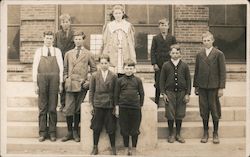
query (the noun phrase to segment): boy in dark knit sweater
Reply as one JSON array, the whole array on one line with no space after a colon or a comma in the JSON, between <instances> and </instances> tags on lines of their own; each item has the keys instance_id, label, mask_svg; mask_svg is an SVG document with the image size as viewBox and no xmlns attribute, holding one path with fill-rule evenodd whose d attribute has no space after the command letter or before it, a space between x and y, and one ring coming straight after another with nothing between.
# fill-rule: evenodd
<instances>
[{"instance_id":1,"label":"boy in dark knit sweater","mask_svg":"<svg viewBox=\"0 0 250 157\"><path fill-rule=\"evenodd\" d=\"M93 131L93 140L94 146L91 155L95 155L98 154L98 145L100 134L104 125L109 136L112 149L112 155L116 155L115 141L116 119L116 118L113 112L115 107L114 104L114 95L115 85L117 78L117 77L114 73L109 70L108 71L110 60L109 56L105 54L102 54L99 59L100 65L100 69L96 73L92 75L90 83L89 96L89 101L91 106L93 106L93 117L91 121L91 128Z\"/></svg>"},{"instance_id":2,"label":"boy in dark knit sweater","mask_svg":"<svg viewBox=\"0 0 250 157\"><path fill-rule=\"evenodd\" d=\"M135 155L138 138L139 133L140 135L139 127L140 129L141 117L142 117L141 112L141 107L143 106L144 98L144 92L143 85L141 79L135 76L134 77L135 67L135 63L133 60L129 59L124 61L124 70L125 74L123 77L119 78L116 84L115 91L115 96L116 112L117 116L119 112L119 121L121 132L122 137L123 135L123 139L124 145L127 151L127 155ZM129 137L132 136L132 151L129 145Z\"/></svg>"},{"instance_id":3,"label":"boy in dark knit sweater","mask_svg":"<svg viewBox=\"0 0 250 157\"><path fill-rule=\"evenodd\" d=\"M160 89L162 96L163 94L163 99L165 103L165 115L168 120L168 126L169 130L168 143L172 143L176 140L181 143L185 143L185 141L181 135L180 134L182 122L182 120L185 116L186 110L186 105L189 101L189 97L191 90L191 82L189 69L187 64L182 61L181 60L181 55L180 46L176 44L175 44L171 46L170 57L171 55L171 60L164 63L161 71L160 84ZM173 128L174 122L175 120L176 128L176 136L174 136L173 132Z\"/></svg>"}]
</instances>

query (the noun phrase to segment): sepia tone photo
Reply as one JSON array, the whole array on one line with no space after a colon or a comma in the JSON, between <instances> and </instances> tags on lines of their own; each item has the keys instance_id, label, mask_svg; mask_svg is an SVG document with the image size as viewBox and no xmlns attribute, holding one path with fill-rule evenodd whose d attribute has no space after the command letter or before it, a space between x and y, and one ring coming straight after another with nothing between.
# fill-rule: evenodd
<instances>
[{"instance_id":1,"label":"sepia tone photo","mask_svg":"<svg viewBox=\"0 0 250 157\"><path fill-rule=\"evenodd\" d=\"M248 5L246 1L226 3L187 2L143 1L78 1L74 2L68 1L26 1L1 1L1 144L1 156L77 156L100 155L134 156L211 157L244 157L249 155L249 125L247 98L249 85L247 77L247 20Z\"/></svg>"}]
</instances>

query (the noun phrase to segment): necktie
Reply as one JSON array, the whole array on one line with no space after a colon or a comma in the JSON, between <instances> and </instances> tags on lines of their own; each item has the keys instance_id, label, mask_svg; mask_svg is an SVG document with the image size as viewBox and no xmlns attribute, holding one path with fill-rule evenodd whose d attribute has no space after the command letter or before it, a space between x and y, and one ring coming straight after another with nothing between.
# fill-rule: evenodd
<instances>
[{"instance_id":1,"label":"necktie","mask_svg":"<svg viewBox=\"0 0 250 157\"><path fill-rule=\"evenodd\" d=\"M77 51L76 58L78 58L80 53L81 48L77 48Z\"/></svg>"},{"instance_id":2,"label":"necktie","mask_svg":"<svg viewBox=\"0 0 250 157\"><path fill-rule=\"evenodd\" d=\"M48 56L51 56L50 48L48 48Z\"/></svg>"}]
</instances>

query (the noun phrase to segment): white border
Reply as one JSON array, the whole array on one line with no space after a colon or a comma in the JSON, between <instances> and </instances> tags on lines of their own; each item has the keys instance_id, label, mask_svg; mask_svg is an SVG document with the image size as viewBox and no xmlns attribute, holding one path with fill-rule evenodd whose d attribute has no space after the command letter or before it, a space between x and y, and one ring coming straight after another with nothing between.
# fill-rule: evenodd
<instances>
[{"instance_id":1,"label":"white border","mask_svg":"<svg viewBox=\"0 0 250 157\"><path fill-rule=\"evenodd\" d=\"M15 155L6 153L7 137L7 97L6 93L7 85L7 52L7 40L5 40L7 37L7 5L30 5L53 4L118 4L116 3L123 4L146 4L157 5L155 4L164 5L217 5L224 4L222 5L241 4L247 4L247 32L246 41L247 47L246 51L247 55L247 76L246 80L247 84L246 99L247 97L246 104L246 157L250 154L250 104L249 106L250 100L249 96L250 85L249 81L250 75L250 69L249 65L250 59L249 60L250 55L249 41L248 37L250 37L250 32L249 28L250 24L249 19L250 12L249 4L247 0L177 0L173 1L169 0L125 0L121 1L113 0L80 0L76 1L64 0L18 0L2 0L1 3L1 38L1 47L0 45L1 51L0 56L1 60L0 64L1 68L1 80L0 84L1 90L1 139L1 156L17 156L21 157L36 156L42 156L40 155ZM54 156L52 157L61 156L73 156L71 155L43 155L46 156ZM84 155L73 155L76 156L86 156Z\"/></svg>"}]
</instances>

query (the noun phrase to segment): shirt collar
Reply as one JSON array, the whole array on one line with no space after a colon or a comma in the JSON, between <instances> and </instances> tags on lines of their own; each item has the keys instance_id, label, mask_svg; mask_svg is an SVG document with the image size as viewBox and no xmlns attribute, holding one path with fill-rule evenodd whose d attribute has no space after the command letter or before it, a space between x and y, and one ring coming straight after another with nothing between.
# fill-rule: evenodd
<instances>
[{"instance_id":1,"label":"shirt collar","mask_svg":"<svg viewBox=\"0 0 250 157\"><path fill-rule=\"evenodd\" d=\"M84 47L82 45L81 50L84 50ZM73 48L76 50L77 50L77 47Z\"/></svg>"},{"instance_id":2,"label":"shirt collar","mask_svg":"<svg viewBox=\"0 0 250 157\"><path fill-rule=\"evenodd\" d=\"M176 66L179 64L180 60L180 59L175 60L171 59L172 63Z\"/></svg>"},{"instance_id":3,"label":"shirt collar","mask_svg":"<svg viewBox=\"0 0 250 157\"><path fill-rule=\"evenodd\" d=\"M205 50L210 53L213 47L213 46L207 49L206 47Z\"/></svg>"},{"instance_id":4,"label":"shirt collar","mask_svg":"<svg viewBox=\"0 0 250 157\"><path fill-rule=\"evenodd\" d=\"M46 49L50 48L51 49L54 47L52 46L48 47L44 45L43 48Z\"/></svg>"}]
</instances>

